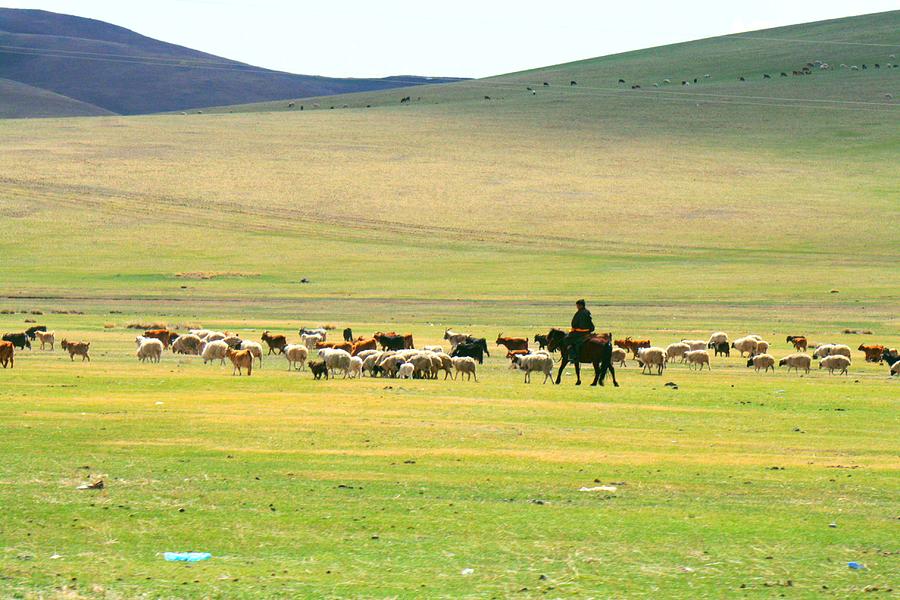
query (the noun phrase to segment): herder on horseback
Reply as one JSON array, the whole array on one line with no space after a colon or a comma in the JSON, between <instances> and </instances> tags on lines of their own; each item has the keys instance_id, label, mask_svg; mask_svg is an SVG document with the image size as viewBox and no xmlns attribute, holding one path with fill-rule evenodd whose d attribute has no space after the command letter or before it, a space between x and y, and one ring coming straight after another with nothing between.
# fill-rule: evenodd
<instances>
[{"instance_id":1,"label":"herder on horseback","mask_svg":"<svg viewBox=\"0 0 900 600\"><path fill-rule=\"evenodd\" d=\"M611 359L612 353L612 333L596 334L591 312L586 309L585 300L581 299L576 302L577 311L571 321L571 330L567 333L561 329L551 329L547 336L549 352L560 350L562 357L555 383L559 385L564 368L571 362L575 365L576 385L581 385L580 370L580 363L588 363L594 366L595 376L591 385L602 385L608 371L612 377L614 385L618 387Z\"/></svg>"}]
</instances>

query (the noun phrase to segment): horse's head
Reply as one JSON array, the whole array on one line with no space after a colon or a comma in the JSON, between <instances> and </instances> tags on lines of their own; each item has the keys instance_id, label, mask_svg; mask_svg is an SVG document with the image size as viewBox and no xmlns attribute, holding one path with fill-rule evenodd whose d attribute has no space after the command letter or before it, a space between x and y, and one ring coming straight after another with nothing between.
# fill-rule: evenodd
<instances>
[{"instance_id":1,"label":"horse's head","mask_svg":"<svg viewBox=\"0 0 900 600\"><path fill-rule=\"evenodd\" d=\"M549 352L554 352L559 348L562 341L566 335L565 331L557 328L552 328L547 335L547 347Z\"/></svg>"}]
</instances>

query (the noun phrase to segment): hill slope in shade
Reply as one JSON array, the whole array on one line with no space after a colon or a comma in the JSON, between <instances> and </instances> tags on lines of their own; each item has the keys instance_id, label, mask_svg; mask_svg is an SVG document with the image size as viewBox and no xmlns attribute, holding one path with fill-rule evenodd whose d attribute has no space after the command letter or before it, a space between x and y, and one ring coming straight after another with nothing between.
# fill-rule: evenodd
<instances>
[{"instance_id":1,"label":"hill slope in shade","mask_svg":"<svg viewBox=\"0 0 900 600\"><path fill-rule=\"evenodd\" d=\"M18 82L6 79L0 79L0 118L59 117L92 116L113 115L114 113L93 105L42 89Z\"/></svg>"},{"instance_id":2,"label":"hill slope in shade","mask_svg":"<svg viewBox=\"0 0 900 600\"><path fill-rule=\"evenodd\" d=\"M36 10L0 9L0 76L70 97L120 114L137 114L179 110L217 105L264 101L300 96L323 95L407 86L412 82L442 82L459 80L450 78L396 77L377 79L347 79L297 75L263 69L146 37L129 30L100 21ZM18 112L27 112L27 108L19 107Z\"/></svg>"}]
</instances>

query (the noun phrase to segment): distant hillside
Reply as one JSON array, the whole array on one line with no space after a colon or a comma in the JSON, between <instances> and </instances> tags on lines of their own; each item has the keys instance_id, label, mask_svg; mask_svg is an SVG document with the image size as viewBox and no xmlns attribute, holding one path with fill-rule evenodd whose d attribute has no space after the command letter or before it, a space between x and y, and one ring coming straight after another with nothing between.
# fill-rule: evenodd
<instances>
[{"instance_id":1,"label":"distant hillside","mask_svg":"<svg viewBox=\"0 0 900 600\"><path fill-rule=\"evenodd\" d=\"M0 79L0 118L51 117L96 116L116 114L102 108L45 90L7 79Z\"/></svg>"},{"instance_id":2,"label":"distant hillside","mask_svg":"<svg viewBox=\"0 0 900 600\"><path fill-rule=\"evenodd\" d=\"M672 107L694 102L704 105L797 105L822 108L893 109L899 107L900 67L900 11L893 11L717 37L640 50L437 87L420 87L413 91L368 92L324 99L314 98L304 99L305 108L341 106L352 108L389 106L400 109L399 98L412 95L412 107L436 106L451 111L470 111L546 119L583 118L591 120L602 114L629 127L639 118L668 120ZM238 107L226 107L228 111L270 111L287 110L284 103L263 103ZM805 67L806 63L826 62L830 69L813 68L810 75L793 75Z\"/></svg>"},{"instance_id":3,"label":"distant hillside","mask_svg":"<svg viewBox=\"0 0 900 600\"><path fill-rule=\"evenodd\" d=\"M396 77L380 79L344 79L291 74L264 69L145 37L127 29L100 21L43 11L0 8L0 77L52 92L119 114L142 114L212 106L396 88L420 83L441 83L459 80L454 78ZM20 116L47 116L42 109L31 114L28 103L9 106L14 97L0 97L3 112ZM58 115L65 116L72 114L64 108Z\"/></svg>"}]
</instances>

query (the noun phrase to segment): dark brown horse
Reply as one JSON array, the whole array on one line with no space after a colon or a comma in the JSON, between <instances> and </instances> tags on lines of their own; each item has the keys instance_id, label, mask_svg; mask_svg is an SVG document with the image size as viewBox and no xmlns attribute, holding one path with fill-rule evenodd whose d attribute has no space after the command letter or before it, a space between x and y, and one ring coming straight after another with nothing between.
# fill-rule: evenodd
<instances>
[{"instance_id":1,"label":"dark brown horse","mask_svg":"<svg viewBox=\"0 0 900 600\"><path fill-rule=\"evenodd\" d=\"M580 363L587 363L593 364L595 375L592 386L598 385L603 386L607 371L610 373L615 387L619 387L615 375L615 370L612 364L612 336L610 332L603 334L595 334L582 344L579 361L575 362L575 369L577 380L575 385L581 385L580 370ZM559 348L562 358L555 384L560 384L563 370L569 362L568 347L563 347L566 331L554 328L547 334L548 350L553 353Z\"/></svg>"}]
</instances>

